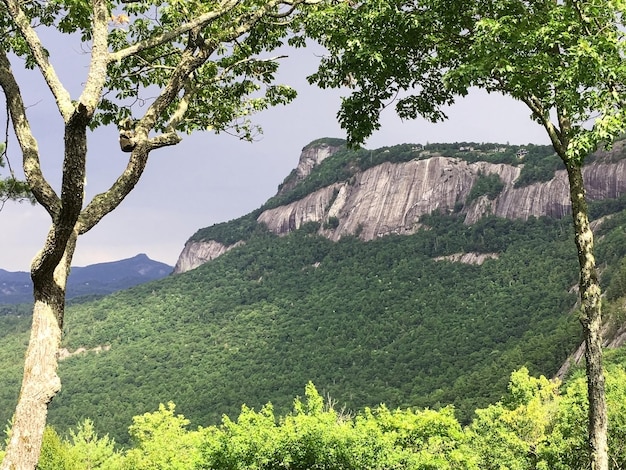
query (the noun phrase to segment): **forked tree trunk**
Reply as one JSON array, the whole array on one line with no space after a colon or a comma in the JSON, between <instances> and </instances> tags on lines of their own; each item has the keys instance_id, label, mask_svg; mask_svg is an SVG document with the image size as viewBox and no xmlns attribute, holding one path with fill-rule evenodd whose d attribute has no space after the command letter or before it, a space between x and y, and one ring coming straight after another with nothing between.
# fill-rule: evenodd
<instances>
[{"instance_id":1,"label":"forked tree trunk","mask_svg":"<svg viewBox=\"0 0 626 470\"><path fill-rule=\"evenodd\" d=\"M30 339L26 354L22 386L14 416L10 438L0 470L35 470L40 454L49 404L61 387L61 381L57 374L58 354L61 342L62 322L64 312L66 284L76 239L75 234L70 240L61 261L53 272L49 276L33 277L35 298Z\"/></svg>"},{"instance_id":2,"label":"forked tree trunk","mask_svg":"<svg viewBox=\"0 0 626 470\"><path fill-rule=\"evenodd\" d=\"M609 470L607 432L608 421L605 393L605 382L602 365L601 302L601 289L599 283L593 251L593 234L590 228L581 165L570 163L566 164L569 181L576 243L580 268L580 280L579 284L582 315L580 320L583 328L586 347L585 352L589 408L588 433L588 440L592 470Z\"/></svg>"}]
</instances>

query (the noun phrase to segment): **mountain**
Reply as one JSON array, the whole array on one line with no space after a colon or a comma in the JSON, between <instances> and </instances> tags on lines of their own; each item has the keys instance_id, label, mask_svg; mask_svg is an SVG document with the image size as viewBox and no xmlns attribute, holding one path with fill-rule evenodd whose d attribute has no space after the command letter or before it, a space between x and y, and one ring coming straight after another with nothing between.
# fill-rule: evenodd
<instances>
[{"instance_id":1,"label":"mountain","mask_svg":"<svg viewBox=\"0 0 626 470\"><path fill-rule=\"evenodd\" d=\"M354 234L365 242L389 234L411 234L423 227L420 218L435 211L462 214L465 224L472 224L487 215L511 219L523 219L544 216L562 218L570 213L569 187L565 170L554 171L560 163L550 146L534 146L514 147L495 144L405 145L371 151L349 152L338 139L323 139L304 148L297 168L283 184L276 198L255 214L256 222L263 224L274 234L283 235L311 222L321 224L317 233L335 241ZM626 160L622 159L625 142L620 140L611 151L599 152L583 170L589 201L616 199L626 192ZM174 269L175 273L183 272L211 260L244 241L239 239L225 246L211 227L199 231L186 244ZM299 191L298 184L307 180L315 168L313 185L305 185L307 192ZM337 156L327 170L323 164L332 154ZM326 181L319 174L330 176Z\"/></svg>"},{"instance_id":2,"label":"mountain","mask_svg":"<svg viewBox=\"0 0 626 470\"><path fill-rule=\"evenodd\" d=\"M49 421L62 432L88 416L94 419L99 434L108 433L121 443L128 442L127 428L132 418L171 400L194 426L216 423L223 414L236 415L243 402L256 409L271 400L277 414L285 412L308 381L348 411L384 403L391 407L436 407L453 403L458 417L466 423L475 409L498 400L504 393L511 371L525 365L532 373L553 376L580 343L581 333L576 314L578 269L571 225L564 206L548 215L539 212L512 218L493 215L508 193L519 195L509 206L527 201L530 207L550 207L545 201L561 201L560 196L545 193L557 189L559 162L549 147L484 144L409 144L374 150L347 150L338 139L323 139L305 147L301 165L290 174L274 196L257 210L232 221L199 230L186 244L186 265L178 274L67 308L60 373L64 388L50 405ZM585 174L597 176L592 191L613 196L590 203L597 239L596 252L607 294L605 311L614 331L619 330L626 290L626 202L615 174L625 155L617 145L610 151L595 155ZM0 421L9 418L19 390L19 365L29 332L26 316L0 316ZM204 249L204 261L189 255L193 245ZM479 218L468 219L477 207L492 207ZM363 217L355 224L352 218L356 211Z\"/></svg>"},{"instance_id":3,"label":"mountain","mask_svg":"<svg viewBox=\"0 0 626 470\"><path fill-rule=\"evenodd\" d=\"M160 262L154 261L144 254L139 254L134 257L118 261L101 263L82 267L72 267L68 282L67 299L90 295L104 295L139 284L165 277L172 273L172 267ZM29 273L23 272L10 272L0 268L0 304L15 304L32 302L32 286Z\"/></svg>"}]
</instances>

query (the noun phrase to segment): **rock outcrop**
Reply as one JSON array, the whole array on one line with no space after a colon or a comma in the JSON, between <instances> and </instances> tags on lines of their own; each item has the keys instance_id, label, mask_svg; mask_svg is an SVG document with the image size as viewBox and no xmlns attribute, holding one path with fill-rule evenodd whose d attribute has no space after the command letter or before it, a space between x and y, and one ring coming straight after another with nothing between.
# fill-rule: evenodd
<instances>
[{"instance_id":1,"label":"rock outcrop","mask_svg":"<svg viewBox=\"0 0 626 470\"><path fill-rule=\"evenodd\" d=\"M242 244L244 242L239 242L230 246L226 246L213 240L207 241L188 241L180 255L174 268L173 275L191 270L223 254L233 248Z\"/></svg>"},{"instance_id":2,"label":"rock outcrop","mask_svg":"<svg viewBox=\"0 0 626 470\"><path fill-rule=\"evenodd\" d=\"M345 142L338 139L333 139L329 142L323 141L317 144L313 143L303 148L302 152L300 156L298 165L296 168L279 189L278 194L283 194L289 192L300 182L310 175L311 171L323 161L345 146Z\"/></svg>"},{"instance_id":3,"label":"rock outcrop","mask_svg":"<svg viewBox=\"0 0 626 470\"><path fill-rule=\"evenodd\" d=\"M420 217L436 210L450 212L461 210L465 215L465 223L471 224L488 214L511 219L527 219L532 216L563 217L570 212L569 187L565 170L557 171L552 180L519 188L513 187L522 167L484 162L468 163L457 158L434 157L429 159L395 164L387 162L357 174L350 180L323 188L295 202L265 211L258 218L258 222L263 223L273 232L280 235L296 229L306 222L318 222L323 224L320 233L335 241L346 235L357 235L365 241L391 233L410 234L420 227ZM614 163L593 163L583 170L590 200L616 198L626 192L626 160L621 160ZM505 187L493 201L484 196L464 205L473 185L481 174L497 174ZM338 223L331 229L327 223L332 218L336 218Z\"/></svg>"},{"instance_id":4,"label":"rock outcrop","mask_svg":"<svg viewBox=\"0 0 626 470\"><path fill-rule=\"evenodd\" d=\"M499 255L496 253L481 253L471 252L469 253L456 253L451 255L436 257L433 259L436 261L447 261L465 263L463 264L481 265L488 259L498 259Z\"/></svg>"},{"instance_id":5,"label":"rock outcrop","mask_svg":"<svg viewBox=\"0 0 626 470\"><path fill-rule=\"evenodd\" d=\"M570 212L569 186L565 170L557 171L552 180L515 188L515 182L520 176L522 166L481 162L470 163L464 160L435 154L426 159L427 153L415 151L417 159L401 163L386 162L355 174L348 179L317 190L294 202L263 211L256 219L275 234L284 235L309 222L320 223L319 233L335 241L347 235L356 235L365 241L390 234L411 234L421 227L420 218L435 211L463 213L465 223L470 225L488 214L511 219L527 219L532 216L562 218ZM583 171L589 201L616 197L626 193L626 160L621 159L622 149L617 142L613 152L598 152L595 162L585 167ZM344 147L344 142L337 139L324 139L303 149L298 165L281 186L277 195L287 194L311 173L312 169ZM212 240L187 242L173 273L188 271L218 256L237 245L227 246ZM504 186L496 197L481 196L469 202L467 200L473 186L481 175L497 175Z\"/></svg>"}]
</instances>

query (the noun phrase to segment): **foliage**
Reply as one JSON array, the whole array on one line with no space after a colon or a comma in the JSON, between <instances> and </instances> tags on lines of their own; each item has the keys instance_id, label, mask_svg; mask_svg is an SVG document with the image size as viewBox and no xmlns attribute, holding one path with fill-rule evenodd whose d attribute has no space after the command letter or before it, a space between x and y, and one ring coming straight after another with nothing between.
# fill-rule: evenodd
<instances>
[{"instance_id":1,"label":"foliage","mask_svg":"<svg viewBox=\"0 0 626 470\"><path fill-rule=\"evenodd\" d=\"M338 115L351 143L360 143L379 127L379 114L391 102L396 100L396 112L403 118L424 117L434 122L445 118L442 107L467 94L472 87L506 95L525 103L535 121L542 125L566 169L570 185L576 248L580 262L581 323L586 343L587 370L589 383L589 452L593 456L592 469L606 470L608 466L606 435L606 407L602 363L601 314L601 293L593 251L593 234L590 229L581 167L586 158L601 145L610 145L626 131L626 101L624 97L626 37L624 23L626 5L623 1L577 2L508 0L488 1L364 0L355 4L341 1L332 11L322 11L307 23L307 31L331 52L310 79L323 87L352 86L351 96L344 98ZM330 21L332 33L326 32Z\"/></svg>"},{"instance_id":2,"label":"foliage","mask_svg":"<svg viewBox=\"0 0 626 470\"><path fill-rule=\"evenodd\" d=\"M490 200L495 199L501 192L504 187L504 184L498 174L487 174L479 173L477 178L472 187L466 200L466 204L470 203L482 196L486 196Z\"/></svg>"},{"instance_id":3,"label":"foliage","mask_svg":"<svg viewBox=\"0 0 626 470\"><path fill-rule=\"evenodd\" d=\"M240 241L248 239L256 233L260 233L264 230L264 226L257 224L256 220L261 211L257 210L251 213L239 218L226 222L217 224L198 230L190 239L190 241L198 241L213 240L228 246L232 245Z\"/></svg>"},{"instance_id":4,"label":"foliage","mask_svg":"<svg viewBox=\"0 0 626 470\"><path fill-rule=\"evenodd\" d=\"M547 155L544 155L537 158L536 154L530 153L524 156L524 164L519 176L515 183L515 187L523 187L538 182L545 182L554 178L555 171L563 168L563 164L559 157L553 152L552 152Z\"/></svg>"},{"instance_id":5,"label":"foliage","mask_svg":"<svg viewBox=\"0 0 626 470\"><path fill-rule=\"evenodd\" d=\"M525 364L533 372L554 373L579 339L576 319L567 313L575 303L575 296L567 292L575 281L575 263L566 256L571 234L566 222L547 219L532 219L527 222L488 218L473 226L465 226L460 218L434 214L422 220L429 228L410 236L386 237L367 243L349 237L335 244L304 229L281 238L263 233L198 269L90 302L69 306L64 345L70 350L110 345L110 350L73 356L60 362L60 373L65 385L49 409L50 421L62 431L89 417L96 417L97 432L111 434L119 444L129 444L124 425L133 417L172 399L195 425L217 422L222 414L235 412L241 402L256 407L271 399L277 411L284 413L301 384L313 380L350 410L386 402L392 409L399 406L444 406L453 402L463 423L469 422L473 410L497 399L505 390L509 371ZM470 251L500 255L480 266L433 260L438 256ZM15 358L6 367L17 369L24 342L13 344ZM15 400L18 390L16 386L6 391ZM11 401L0 410L11 410Z\"/></svg>"},{"instance_id":6,"label":"foliage","mask_svg":"<svg viewBox=\"0 0 626 470\"><path fill-rule=\"evenodd\" d=\"M601 142L611 142L623 132L625 123L620 84L624 82L622 11L622 2L577 3L505 1L486 4L479 1L395 1L366 0L354 7L348 2L339 2L331 9L323 9L307 21L307 32L329 49L329 55L323 58L319 70L309 78L322 87L348 87L352 93L343 100L338 116L341 123L348 131L348 142L360 143L379 126L379 113L393 100L400 117L413 118L420 115L434 122L446 118L441 106L452 102L456 96L466 95L472 86L507 94L526 103L537 121L547 125L550 109L558 109L566 119L557 124L570 126L572 141L568 151L571 158L580 161ZM582 125L590 120L594 123L592 129ZM405 90L408 95L395 99Z\"/></svg>"},{"instance_id":7,"label":"foliage","mask_svg":"<svg viewBox=\"0 0 626 470\"><path fill-rule=\"evenodd\" d=\"M96 417L97 432L111 434L119 444L130 444L124 426L133 417L173 399L195 425L215 423L223 413L234 413L242 401L256 408L269 399L282 414L300 385L312 379L350 409L386 403L391 407L456 405L458 419L467 424L474 410L498 399L505 390L509 370L525 365L535 373L553 374L579 340L575 316L565 315L575 303L575 295L568 293L576 278L574 262L567 257L571 234L567 221L531 218L528 222L487 218L472 226L464 226L462 218L434 213L421 220L428 228L411 236L385 237L365 244L352 237L335 244L304 228L281 239L263 231L253 236L247 244L193 271L94 301L71 306L65 334L68 350L110 345L111 350L74 356L61 362L60 370L65 386L50 408L51 421L63 432L89 417ZM28 335L29 316L0 316L3 339L0 343L2 421L6 422L19 390L19 369ZM609 284L624 255L624 213L617 213L603 223L597 253ZM500 255L476 267L432 259L436 257L470 251Z\"/></svg>"},{"instance_id":8,"label":"foliage","mask_svg":"<svg viewBox=\"0 0 626 470\"><path fill-rule=\"evenodd\" d=\"M71 463L72 459L69 455L69 451L67 447L62 441L60 437L54 429L47 425L44 434L43 442L38 467L44 470L65 470L71 467Z\"/></svg>"},{"instance_id":9,"label":"foliage","mask_svg":"<svg viewBox=\"0 0 626 470\"><path fill-rule=\"evenodd\" d=\"M597 201L590 202L589 207L589 213L590 219L598 219L604 216L617 213L623 211L626 207L626 194L625 194L615 199L605 199Z\"/></svg>"},{"instance_id":10,"label":"foliage","mask_svg":"<svg viewBox=\"0 0 626 470\"><path fill-rule=\"evenodd\" d=\"M194 468L199 456L200 431L191 432L185 429L189 422L183 415L174 415L175 405L171 402L166 405L160 404L158 411L134 417L129 432L135 447L126 453L125 468L139 470L166 469L179 470Z\"/></svg>"},{"instance_id":11,"label":"foliage","mask_svg":"<svg viewBox=\"0 0 626 470\"><path fill-rule=\"evenodd\" d=\"M224 419L222 426L208 430L203 446L203 464L198 468L209 469L260 469L289 468L300 470L315 468L355 470L365 468L432 468L451 469L460 466L468 468L467 446L461 427L454 417L452 408L435 411L388 410L384 405L373 410L367 409L353 418L340 414L331 407L325 407L322 399L311 383L306 389L306 402L296 399L293 412L276 422L271 405L267 405L258 413L244 406L236 422Z\"/></svg>"},{"instance_id":12,"label":"foliage","mask_svg":"<svg viewBox=\"0 0 626 470\"><path fill-rule=\"evenodd\" d=\"M0 5L0 87L5 95L7 135L10 127L22 153L22 167L29 191L51 218L50 232L31 264L34 299L32 334L24 365L23 385L15 411L14 431L0 467L34 469L40 454L48 405L60 388L57 366L65 309L66 283L78 237L95 227L103 217L115 210L139 182L152 151L181 142L181 133L210 130L217 132L230 131L243 139L252 140L260 130L251 123L250 116L271 106L289 103L297 94L291 87L275 83L279 57L268 55L283 44L291 28L297 28L309 0L139 1L115 0L26 2L7 0ZM13 72L17 64L22 69L36 69L59 113L56 117L63 128L62 162L53 181L61 181L61 188L55 189L43 174L41 157L34 130L30 125L33 109L25 105L20 82L25 74ZM120 150L129 153L127 166L107 190L86 201L88 131L107 124L118 128ZM57 73L51 58L56 47L62 52L87 50L86 75L74 83L80 83L80 90L70 90ZM4 178L0 178L0 197L14 197ZM3 145L0 166L6 162Z\"/></svg>"},{"instance_id":13,"label":"foliage","mask_svg":"<svg viewBox=\"0 0 626 470\"><path fill-rule=\"evenodd\" d=\"M270 402L257 411L243 404L236 420L224 415L220 424L194 430L186 429L188 422L183 416L174 414L174 404L160 405L157 411L134 417L130 430L137 439L132 447L119 451L114 450L108 438L98 439L88 421L69 439L62 438L51 428L47 428L39 468L46 470L67 470L90 469L115 470L141 468L158 469L170 468L227 470L246 469L264 470L290 468L296 470L319 469L353 470L394 468L399 470L416 468L449 470L461 468L468 470L578 470L590 466L586 453L586 384L580 370L565 384L531 376L525 367L511 373L508 389L501 400L477 410L470 425L463 427L456 418L453 407L438 409L389 409L385 404L348 414L335 408L333 399L324 400L311 382L305 388L304 398L295 398L290 413L277 417ZM612 470L622 469L626 461L626 373L623 363L623 349L608 355L607 387L610 415L609 438Z\"/></svg>"},{"instance_id":14,"label":"foliage","mask_svg":"<svg viewBox=\"0 0 626 470\"><path fill-rule=\"evenodd\" d=\"M346 143L345 139L325 137L325 138L316 139L305 146L302 150L304 151L309 148L321 145L325 145L333 147L345 147Z\"/></svg>"},{"instance_id":15,"label":"foliage","mask_svg":"<svg viewBox=\"0 0 626 470\"><path fill-rule=\"evenodd\" d=\"M537 379L529 376L527 369L523 368L512 374L508 393L504 401L477 411L470 428L472 445L479 456L479 468L487 470L504 468L519 469L540 469L554 468L546 464L543 454L543 447L549 445L548 436L554 424L558 407L558 383L550 381L543 376Z\"/></svg>"},{"instance_id":16,"label":"foliage","mask_svg":"<svg viewBox=\"0 0 626 470\"><path fill-rule=\"evenodd\" d=\"M13 171L9 165L9 171L10 175L8 177L0 178L0 210L2 204L8 200L20 200L27 199L34 204L34 200L27 184L26 183L15 178ZM7 146L5 142L0 142L0 168L6 168L8 163L7 156Z\"/></svg>"}]
</instances>

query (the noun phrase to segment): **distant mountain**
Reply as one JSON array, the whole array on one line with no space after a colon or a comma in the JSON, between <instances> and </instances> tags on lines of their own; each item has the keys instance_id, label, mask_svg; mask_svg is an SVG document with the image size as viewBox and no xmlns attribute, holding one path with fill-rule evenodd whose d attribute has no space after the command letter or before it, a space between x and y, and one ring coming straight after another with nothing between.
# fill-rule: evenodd
<instances>
[{"instance_id":1,"label":"distant mountain","mask_svg":"<svg viewBox=\"0 0 626 470\"><path fill-rule=\"evenodd\" d=\"M72 267L71 273L68 280L67 299L88 295L105 295L140 284L165 277L172 272L173 267L157 261L151 260L146 254L139 254L134 257L122 260L95 264L84 267ZM10 272L0 268L0 304L12 304L27 303L32 301L32 287L29 272Z\"/></svg>"}]
</instances>

